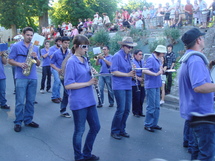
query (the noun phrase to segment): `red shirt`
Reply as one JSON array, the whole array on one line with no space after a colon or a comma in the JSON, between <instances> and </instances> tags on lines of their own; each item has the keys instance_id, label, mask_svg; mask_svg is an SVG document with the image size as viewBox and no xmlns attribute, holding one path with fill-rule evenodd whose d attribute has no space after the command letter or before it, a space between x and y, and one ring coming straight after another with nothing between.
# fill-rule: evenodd
<instances>
[{"instance_id":1,"label":"red shirt","mask_svg":"<svg viewBox=\"0 0 215 161\"><path fill-rule=\"evenodd\" d=\"M191 14L193 13L193 5L191 4L186 4L185 6L185 10L190 12L188 13Z\"/></svg>"}]
</instances>

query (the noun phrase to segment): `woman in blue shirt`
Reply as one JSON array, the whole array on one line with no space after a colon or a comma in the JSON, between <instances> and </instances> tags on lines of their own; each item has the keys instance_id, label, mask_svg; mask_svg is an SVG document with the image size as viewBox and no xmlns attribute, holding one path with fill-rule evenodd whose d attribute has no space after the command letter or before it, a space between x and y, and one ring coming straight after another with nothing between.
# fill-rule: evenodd
<instances>
[{"instance_id":1,"label":"woman in blue shirt","mask_svg":"<svg viewBox=\"0 0 215 161\"><path fill-rule=\"evenodd\" d=\"M65 77L64 84L65 82L65 87L68 91L70 108L72 110L74 121L75 128L73 138L73 144L75 159L75 161L100 160L99 158L91 153L96 136L100 129L100 125L98 116L96 108L96 102L94 97L92 85L97 83L97 79L91 77L90 70L91 70L86 58L84 56L88 49L89 42L88 38L83 35L77 35L73 40L73 44L72 53L75 54L68 59L65 71ZM86 120L88 123L90 128L86 138L83 150L83 152L81 146L82 138L85 128L85 124Z\"/></svg>"}]
</instances>

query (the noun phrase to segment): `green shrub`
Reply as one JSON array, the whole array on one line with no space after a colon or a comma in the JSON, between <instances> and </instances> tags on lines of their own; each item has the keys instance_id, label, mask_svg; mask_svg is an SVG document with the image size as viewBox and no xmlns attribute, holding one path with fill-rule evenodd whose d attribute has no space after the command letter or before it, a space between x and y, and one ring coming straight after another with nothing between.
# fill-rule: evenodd
<instances>
[{"instance_id":1,"label":"green shrub","mask_svg":"<svg viewBox=\"0 0 215 161\"><path fill-rule=\"evenodd\" d=\"M94 34L90 40L92 45L99 46L109 45L110 38L109 34L106 30L102 29L97 32L95 33Z\"/></svg>"},{"instance_id":2,"label":"green shrub","mask_svg":"<svg viewBox=\"0 0 215 161\"><path fill-rule=\"evenodd\" d=\"M168 38L166 39L170 42L168 43L175 44L176 44L178 39L180 36L180 34L179 29L174 28L176 29L172 28L165 28L164 33L164 35Z\"/></svg>"},{"instance_id":3,"label":"green shrub","mask_svg":"<svg viewBox=\"0 0 215 161\"><path fill-rule=\"evenodd\" d=\"M139 29L134 28L136 27L131 27L129 34L130 37L132 37L134 42L136 42L140 40L143 35L143 30Z\"/></svg>"},{"instance_id":4,"label":"green shrub","mask_svg":"<svg viewBox=\"0 0 215 161\"><path fill-rule=\"evenodd\" d=\"M109 44L110 50L110 54L114 55L120 48L120 44L119 46L118 41L122 41L122 36L120 34L116 33L110 40Z\"/></svg>"},{"instance_id":5,"label":"green shrub","mask_svg":"<svg viewBox=\"0 0 215 161\"><path fill-rule=\"evenodd\" d=\"M149 46L150 52L152 52L156 49L157 45L164 45L165 47L166 44L166 40L164 39L159 39L157 40L156 40L150 43Z\"/></svg>"}]
</instances>

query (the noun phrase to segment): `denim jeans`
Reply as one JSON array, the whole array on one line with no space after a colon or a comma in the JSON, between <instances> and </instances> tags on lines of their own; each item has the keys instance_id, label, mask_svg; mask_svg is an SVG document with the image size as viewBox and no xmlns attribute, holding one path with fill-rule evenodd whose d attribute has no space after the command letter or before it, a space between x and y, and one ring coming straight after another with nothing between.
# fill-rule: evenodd
<instances>
[{"instance_id":1,"label":"denim jeans","mask_svg":"<svg viewBox=\"0 0 215 161\"><path fill-rule=\"evenodd\" d=\"M214 161L215 151L215 125L213 124L200 124L193 127L191 128L193 129L194 143L195 144L191 159L193 160L197 159L203 161Z\"/></svg>"},{"instance_id":2,"label":"denim jeans","mask_svg":"<svg viewBox=\"0 0 215 161\"><path fill-rule=\"evenodd\" d=\"M100 124L97 111L96 108L95 104L94 106L92 106L78 110L72 110L74 122L75 127L73 137L73 144L75 160L78 160L86 158L90 158L93 147L94 142L98 132L99 132L100 128ZM83 154L82 151L81 145L82 143L82 137L85 130L85 126L86 120L88 123L90 128L86 138L83 150Z\"/></svg>"},{"instance_id":3,"label":"denim jeans","mask_svg":"<svg viewBox=\"0 0 215 161\"><path fill-rule=\"evenodd\" d=\"M114 90L114 93L117 105L117 109L114 116L112 123L111 129L111 133L119 134L121 133L125 133L126 123L126 121L128 117L130 110L132 98L132 90Z\"/></svg>"},{"instance_id":4,"label":"denim jeans","mask_svg":"<svg viewBox=\"0 0 215 161\"><path fill-rule=\"evenodd\" d=\"M146 98L147 104L146 109L146 113L145 126L148 127L153 127L157 126L159 117L160 107L160 88L148 88L150 89L145 89L146 91Z\"/></svg>"},{"instance_id":5,"label":"denim jeans","mask_svg":"<svg viewBox=\"0 0 215 161\"><path fill-rule=\"evenodd\" d=\"M68 104L68 94L66 89L65 88L64 84L64 80L61 80L61 82L63 86L64 90L63 97L60 108L60 112L61 114L66 113L66 108Z\"/></svg>"},{"instance_id":6,"label":"denim jeans","mask_svg":"<svg viewBox=\"0 0 215 161\"><path fill-rule=\"evenodd\" d=\"M53 68L52 71L52 72L54 79L52 90L52 99L60 98L60 91L61 83L58 71L54 70Z\"/></svg>"},{"instance_id":7,"label":"denim jeans","mask_svg":"<svg viewBox=\"0 0 215 161\"><path fill-rule=\"evenodd\" d=\"M193 131L191 127L190 126L190 121L188 120L186 120L184 125L183 138L183 144L188 146L188 151L191 152L193 151L194 142L193 137Z\"/></svg>"},{"instance_id":8,"label":"denim jeans","mask_svg":"<svg viewBox=\"0 0 215 161\"><path fill-rule=\"evenodd\" d=\"M109 104L114 104L114 96L113 92L112 87L111 77L109 76L100 76L99 79L99 84L100 92L102 103L104 103L104 89L105 83L108 91L108 96Z\"/></svg>"},{"instance_id":9,"label":"denim jeans","mask_svg":"<svg viewBox=\"0 0 215 161\"><path fill-rule=\"evenodd\" d=\"M23 120L25 124L27 124L31 123L33 119L34 109L34 103L36 95L37 85L37 80L35 79L16 79L16 101L15 114L16 118L14 122L16 124L21 125Z\"/></svg>"},{"instance_id":10,"label":"denim jeans","mask_svg":"<svg viewBox=\"0 0 215 161\"><path fill-rule=\"evenodd\" d=\"M43 66L42 69L42 75L41 84L41 88L39 89L44 90L45 86L46 77L47 77L47 81L46 90L47 92L51 87L51 67L49 66Z\"/></svg>"},{"instance_id":11,"label":"denim jeans","mask_svg":"<svg viewBox=\"0 0 215 161\"><path fill-rule=\"evenodd\" d=\"M0 102L1 106L7 105L6 104L7 101L5 97L6 93L6 79L0 79Z\"/></svg>"},{"instance_id":12,"label":"denim jeans","mask_svg":"<svg viewBox=\"0 0 215 161\"><path fill-rule=\"evenodd\" d=\"M143 104L145 96L145 90L143 86L142 88L140 84L139 87L138 85L140 91L137 91L137 86L132 86L132 113L135 115L139 115L143 114Z\"/></svg>"}]
</instances>

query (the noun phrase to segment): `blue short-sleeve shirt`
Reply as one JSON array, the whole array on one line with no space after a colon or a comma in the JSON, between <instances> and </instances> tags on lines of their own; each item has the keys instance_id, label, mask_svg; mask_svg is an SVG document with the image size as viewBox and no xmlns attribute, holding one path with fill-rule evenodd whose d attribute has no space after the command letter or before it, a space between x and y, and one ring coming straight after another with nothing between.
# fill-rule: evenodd
<instances>
[{"instance_id":1,"label":"blue short-sleeve shirt","mask_svg":"<svg viewBox=\"0 0 215 161\"><path fill-rule=\"evenodd\" d=\"M0 79L6 79L6 78L4 70L4 64L2 62L2 57L0 55Z\"/></svg>"},{"instance_id":2,"label":"blue short-sleeve shirt","mask_svg":"<svg viewBox=\"0 0 215 161\"><path fill-rule=\"evenodd\" d=\"M26 47L23 40L22 41L15 43L12 47L9 55L9 59L12 59L16 61L17 62L23 63L27 61L26 60L28 54L29 48ZM17 66L16 69L15 76L16 80L17 78L20 79L37 79L36 64L33 64L29 76L26 76L22 74L23 70L22 68ZM39 53L39 49L34 44L33 51L37 53L38 59L40 58ZM29 46L30 47L32 44Z\"/></svg>"},{"instance_id":3,"label":"blue short-sleeve shirt","mask_svg":"<svg viewBox=\"0 0 215 161\"><path fill-rule=\"evenodd\" d=\"M139 61L135 59L133 59L133 63L135 64L136 68L143 68L144 64L144 61L142 60ZM142 70L135 70L136 72L136 74L138 77L142 77ZM136 80L133 79L132 80L132 86L136 86ZM137 80L138 82L138 85L140 85L140 81Z\"/></svg>"},{"instance_id":4,"label":"blue short-sleeve shirt","mask_svg":"<svg viewBox=\"0 0 215 161\"><path fill-rule=\"evenodd\" d=\"M107 65L104 60L100 59L99 62L101 66L100 71L100 73L110 73L110 66ZM105 57L106 60L110 62L111 62L112 56L113 55L109 55Z\"/></svg>"},{"instance_id":5,"label":"blue short-sleeve shirt","mask_svg":"<svg viewBox=\"0 0 215 161\"><path fill-rule=\"evenodd\" d=\"M181 117L187 120L191 119L190 118L190 113L193 112L197 112L202 114L213 113L214 111L214 103L213 99L214 93L196 93L193 88L195 88L202 85L206 83L211 83L210 75L208 67L205 64L201 57L196 55L192 55L186 62L181 64L179 75L179 95L180 101L179 101ZM187 50L185 54L186 54L193 50Z\"/></svg>"},{"instance_id":6,"label":"blue short-sleeve shirt","mask_svg":"<svg viewBox=\"0 0 215 161\"><path fill-rule=\"evenodd\" d=\"M53 55L51 59L51 64L54 64L57 68L61 68L62 63L65 58L69 52L69 51L68 49L64 55L61 48L57 50L56 50Z\"/></svg>"},{"instance_id":7,"label":"blue short-sleeve shirt","mask_svg":"<svg viewBox=\"0 0 215 161\"><path fill-rule=\"evenodd\" d=\"M42 66L50 66L51 61L50 56L49 54L46 58L43 58L43 62ZM42 48L41 51L41 56L42 56L48 53L50 51L45 49L47 48Z\"/></svg>"},{"instance_id":8,"label":"blue short-sleeve shirt","mask_svg":"<svg viewBox=\"0 0 215 161\"><path fill-rule=\"evenodd\" d=\"M53 47L52 45L49 49L49 56L52 57L52 56L56 50L60 49L56 47L58 46L55 45Z\"/></svg>"},{"instance_id":9,"label":"blue short-sleeve shirt","mask_svg":"<svg viewBox=\"0 0 215 161\"><path fill-rule=\"evenodd\" d=\"M145 83L144 87L147 89L148 88L160 88L162 86L161 75L155 76L153 76L145 74L144 76L145 80L144 83ZM160 68L162 64L160 60L156 58L154 54L150 55L146 61L146 63L145 68L149 68L147 69L150 70L150 71L155 73L159 72Z\"/></svg>"},{"instance_id":10,"label":"blue short-sleeve shirt","mask_svg":"<svg viewBox=\"0 0 215 161\"><path fill-rule=\"evenodd\" d=\"M84 63L80 62L80 60L74 55L73 54L68 60L66 65L64 81L65 86L74 83L78 83L87 82L91 80L90 68L88 64L86 59L84 59ZM93 85L78 89L72 89L68 90L70 109L73 110L77 110L89 107L95 105L96 105L96 100L95 100L92 86Z\"/></svg>"},{"instance_id":11,"label":"blue short-sleeve shirt","mask_svg":"<svg viewBox=\"0 0 215 161\"><path fill-rule=\"evenodd\" d=\"M130 55L128 55L122 49L115 53L115 54L112 58L111 72L118 71L125 73L129 73L131 70ZM114 76L113 74L112 79L112 86L113 90L131 90L132 86L132 78L130 77L122 77ZM127 55L127 57L125 56Z\"/></svg>"}]
</instances>

